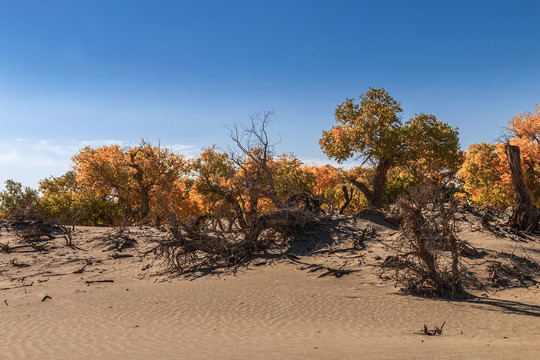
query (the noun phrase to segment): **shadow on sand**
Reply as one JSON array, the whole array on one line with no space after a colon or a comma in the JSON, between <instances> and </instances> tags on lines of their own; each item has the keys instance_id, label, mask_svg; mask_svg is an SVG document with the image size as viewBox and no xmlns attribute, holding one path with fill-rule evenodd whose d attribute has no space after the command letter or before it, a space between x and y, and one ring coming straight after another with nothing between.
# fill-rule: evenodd
<instances>
[{"instance_id":1,"label":"shadow on sand","mask_svg":"<svg viewBox=\"0 0 540 360\"><path fill-rule=\"evenodd\" d=\"M475 297L465 302L472 304L473 305L477 304L484 309L489 310L501 310L506 313L511 314L524 315L529 316L540 317L540 306L528 304L522 302L510 300L494 299L479 297Z\"/></svg>"}]
</instances>

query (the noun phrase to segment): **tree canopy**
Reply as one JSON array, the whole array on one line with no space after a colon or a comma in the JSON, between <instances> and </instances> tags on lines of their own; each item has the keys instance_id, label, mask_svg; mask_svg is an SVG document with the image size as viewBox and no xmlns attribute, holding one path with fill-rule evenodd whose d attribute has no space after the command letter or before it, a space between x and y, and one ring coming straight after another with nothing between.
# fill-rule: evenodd
<instances>
[{"instance_id":1,"label":"tree canopy","mask_svg":"<svg viewBox=\"0 0 540 360\"><path fill-rule=\"evenodd\" d=\"M88 147L83 148L78 154L73 157L74 169L77 175L77 181L81 187L96 194L117 198L122 205L126 214L137 215L140 220L145 219L150 215L150 203L159 194L164 194L171 190L175 181L182 177L187 171L186 162L183 157L170 151L170 149L151 145L143 140L140 145L129 148L122 148L118 145L105 146L95 149Z\"/></svg>"},{"instance_id":2,"label":"tree canopy","mask_svg":"<svg viewBox=\"0 0 540 360\"><path fill-rule=\"evenodd\" d=\"M459 146L458 129L438 120L432 114L418 114L404 124L399 115L402 111L400 103L395 100L383 89L370 88L368 92L360 96L358 104L352 98L337 106L335 113L336 124L330 131L324 131L319 144L327 156L341 162L351 158L362 159L373 166L376 170L370 186L355 179L350 179L363 193L371 207L380 208L388 170L397 166L406 166L435 178L442 178L444 173L456 171L461 161L461 154Z\"/></svg>"},{"instance_id":3,"label":"tree canopy","mask_svg":"<svg viewBox=\"0 0 540 360\"><path fill-rule=\"evenodd\" d=\"M532 203L539 207L540 203L540 105L536 106L535 112L524 112L513 117L509 122L506 131L505 141L493 144L483 143L470 145L461 168L458 173L458 177L464 183L465 189L471 196L471 200L483 205L502 207L511 205L513 201L513 192L511 174L505 151L505 143L516 146L520 148L521 164L524 180L531 198Z\"/></svg>"}]
</instances>

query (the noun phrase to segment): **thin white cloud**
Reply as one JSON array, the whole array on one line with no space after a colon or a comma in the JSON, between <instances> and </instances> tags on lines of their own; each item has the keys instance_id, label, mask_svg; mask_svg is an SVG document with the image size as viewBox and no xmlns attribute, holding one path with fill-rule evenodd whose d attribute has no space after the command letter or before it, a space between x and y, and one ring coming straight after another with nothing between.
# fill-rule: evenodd
<instances>
[{"instance_id":1,"label":"thin white cloud","mask_svg":"<svg viewBox=\"0 0 540 360\"><path fill-rule=\"evenodd\" d=\"M5 152L0 152L0 165L10 165L15 164L19 161L21 157L17 151L9 151L11 152L3 153Z\"/></svg>"},{"instance_id":2,"label":"thin white cloud","mask_svg":"<svg viewBox=\"0 0 540 360\"><path fill-rule=\"evenodd\" d=\"M338 162L334 160L315 158L300 158L300 159L304 164L308 165L323 166L328 164L330 165L348 170L361 165L361 163L352 161L350 162L344 162L343 164L339 164Z\"/></svg>"},{"instance_id":3,"label":"thin white cloud","mask_svg":"<svg viewBox=\"0 0 540 360\"><path fill-rule=\"evenodd\" d=\"M0 166L23 168L49 168L59 166L65 163L59 159L56 159L52 157L45 156L41 156L38 154L30 154L22 153L19 151L14 150L6 153L0 152ZM10 172L8 167L6 172Z\"/></svg>"},{"instance_id":4,"label":"thin white cloud","mask_svg":"<svg viewBox=\"0 0 540 360\"><path fill-rule=\"evenodd\" d=\"M121 140L110 139L100 140L89 140L73 141L65 143L59 143L58 141L47 139L39 139L18 138L7 141L0 141L0 164L1 168L0 177L0 189L7 178L22 182L24 184L36 188L39 180L53 176L59 176L69 170L72 164L71 157L76 154L83 148L87 146L94 148L106 145L114 145L127 146L127 143ZM180 144L174 144L170 145L161 145L170 149L174 152L182 154L190 158L198 154L199 149L195 146Z\"/></svg>"},{"instance_id":5,"label":"thin white cloud","mask_svg":"<svg viewBox=\"0 0 540 360\"><path fill-rule=\"evenodd\" d=\"M49 140L42 139L38 141L33 147L37 152L44 153L50 152L59 155L68 155L72 154L76 147L68 145L69 146L55 144Z\"/></svg>"},{"instance_id":6,"label":"thin white cloud","mask_svg":"<svg viewBox=\"0 0 540 360\"><path fill-rule=\"evenodd\" d=\"M90 146L91 147L97 147L114 145L118 145L122 146L126 145L122 140L108 139L106 140L84 140L79 142L79 146L82 147Z\"/></svg>"},{"instance_id":7,"label":"thin white cloud","mask_svg":"<svg viewBox=\"0 0 540 360\"><path fill-rule=\"evenodd\" d=\"M188 145L178 144L174 144L172 145L167 145L163 146L166 147L173 151L173 152L185 154L191 154L200 150L200 149L194 146Z\"/></svg>"},{"instance_id":8,"label":"thin white cloud","mask_svg":"<svg viewBox=\"0 0 540 360\"><path fill-rule=\"evenodd\" d=\"M103 146L117 145L124 146L136 146L136 144L129 144L121 140L108 139L110 140L84 140L79 142L79 147L77 151L81 148L88 146L95 148ZM165 144L162 144L161 147L167 148L176 153L186 154L184 155L192 154L200 150L198 147L190 145L180 144L173 144L169 145Z\"/></svg>"}]
</instances>

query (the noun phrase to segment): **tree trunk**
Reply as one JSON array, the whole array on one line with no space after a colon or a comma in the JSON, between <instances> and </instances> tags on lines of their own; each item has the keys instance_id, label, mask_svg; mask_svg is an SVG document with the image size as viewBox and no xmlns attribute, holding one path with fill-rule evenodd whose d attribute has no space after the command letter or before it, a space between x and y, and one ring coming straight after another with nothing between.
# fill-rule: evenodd
<instances>
[{"instance_id":1,"label":"tree trunk","mask_svg":"<svg viewBox=\"0 0 540 360\"><path fill-rule=\"evenodd\" d=\"M521 169L520 150L518 146L506 144L505 149L511 173L512 182L514 189L515 204L512 210L512 214L507 224L509 226L516 229L534 232L539 229L540 214L540 210L531 203L527 188L523 179L523 174Z\"/></svg>"},{"instance_id":2,"label":"tree trunk","mask_svg":"<svg viewBox=\"0 0 540 360\"><path fill-rule=\"evenodd\" d=\"M141 196L140 203L140 210L141 220L144 224L145 223L149 220L148 218L150 211L150 204L149 206L150 199L149 190L145 188L142 188L140 196Z\"/></svg>"},{"instance_id":3,"label":"tree trunk","mask_svg":"<svg viewBox=\"0 0 540 360\"><path fill-rule=\"evenodd\" d=\"M353 196L353 191L351 187L351 189L350 195L348 189L344 184L342 187L342 188L345 198L345 202L341 207L339 211L339 213L340 215L344 213L345 210L349 205L352 200Z\"/></svg>"},{"instance_id":4,"label":"tree trunk","mask_svg":"<svg viewBox=\"0 0 540 360\"><path fill-rule=\"evenodd\" d=\"M135 170L134 177L140 188L140 204L139 213L141 218L141 222L145 223L149 220L148 218L150 211L150 194L151 186L145 186L144 181L144 172L142 168L135 162L135 158L138 152L138 150L134 153L129 153L131 162L127 165Z\"/></svg>"},{"instance_id":5,"label":"tree trunk","mask_svg":"<svg viewBox=\"0 0 540 360\"><path fill-rule=\"evenodd\" d=\"M384 194L387 177L388 172L391 167L391 161L385 158L382 158L379 163L377 167L373 188L374 195L373 204L375 208L382 208L382 199Z\"/></svg>"},{"instance_id":6,"label":"tree trunk","mask_svg":"<svg viewBox=\"0 0 540 360\"><path fill-rule=\"evenodd\" d=\"M368 202L368 205L370 208L379 209L382 207L382 200L384 193L388 170L392 167L392 163L389 159L381 158L377 166L375 175L373 183L373 190L370 190L365 184L354 179L351 179L350 182L357 187L363 194Z\"/></svg>"}]
</instances>

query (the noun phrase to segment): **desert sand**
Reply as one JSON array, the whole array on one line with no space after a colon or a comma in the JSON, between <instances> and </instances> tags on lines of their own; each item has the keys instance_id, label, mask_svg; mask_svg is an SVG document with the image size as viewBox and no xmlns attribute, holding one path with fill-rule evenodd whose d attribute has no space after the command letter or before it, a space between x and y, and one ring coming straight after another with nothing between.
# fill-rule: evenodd
<instances>
[{"instance_id":1,"label":"desert sand","mask_svg":"<svg viewBox=\"0 0 540 360\"><path fill-rule=\"evenodd\" d=\"M392 241L397 235L396 229L376 217L343 218L336 227L341 230L316 229L303 235L289 249L290 256L274 252L262 256L239 268L176 276L164 272L164 266L150 255L143 257L142 252L149 247L145 239L157 231L149 228L131 228L131 234L137 241L134 247L115 252L108 235L115 229L83 227L77 228L74 239L75 248L67 247L61 236L43 241L46 251L21 248L8 253L0 252L0 358L5 359L420 359L534 359L540 358L540 292L538 271L528 285L488 286L484 289L470 289L473 298L453 301L404 295L393 282L381 279L375 271L385 257L392 254ZM526 240L498 236L477 226L478 221L473 218L460 225L460 237L478 249L486 251L485 256L465 259L479 279L487 282L486 260L500 257L501 252L512 253L540 262L540 237L534 236ZM356 235L370 225L377 236L366 240L360 249L349 249ZM20 242L13 229L4 226L1 231L0 243L14 245ZM324 268L317 269L313 263L355 271L339 277L324 274ZM425 336L421 331L425 325L430 329L445 323L441 336Z\"/></svg>"}]
</instances>

